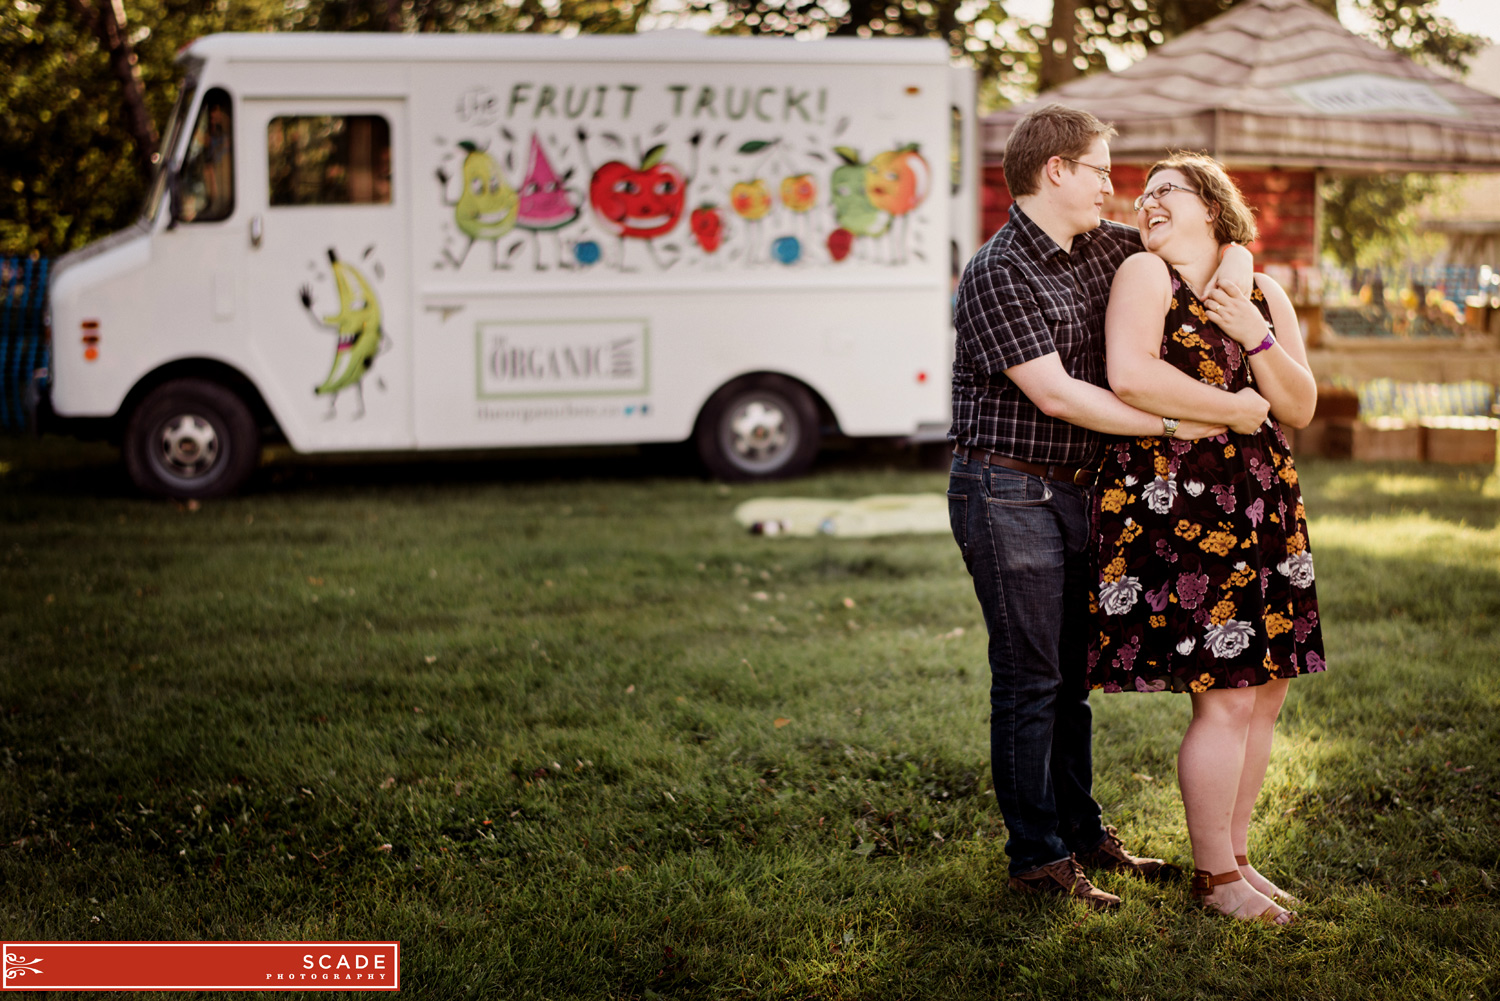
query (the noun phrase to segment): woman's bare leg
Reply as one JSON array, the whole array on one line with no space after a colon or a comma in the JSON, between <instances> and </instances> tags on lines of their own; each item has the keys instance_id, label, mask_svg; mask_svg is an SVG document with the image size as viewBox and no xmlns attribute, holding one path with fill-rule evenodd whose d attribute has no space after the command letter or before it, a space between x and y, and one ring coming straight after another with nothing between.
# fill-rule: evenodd
<instances>
[{"instance_id":1,"label":"woman's bare leg","mask_svg":"<svg viewBox=\"0 0 1500 1001\"><path fill-rule=\"evenodd\" d=\"M1196 868L1215 874L1238 871L1231 833L1237 798L1246 762L1249 731L1255 714L1256 690L1248 689L1216 689L1192 694L1193 718L1183 740L1178 756L1178 779ZM1231 916L1253 919L1275 905L1250 883L1242 879L1215 887L1203 902Z\"/></svg>"},{"instance_id":2,"label":"woman's bare leg","mask_svg":"<svg viewBox=\"0 0 1500 1001\"><path fill-rule=\"evenodd\" d=\"M1285 679L1271 681L1253 689L1256 697L1247 737L1245 757L1231 823L1232 844L1236 855L1247 855L1248 828L1266 773L1273 741L1274 727L1291 683ZM1289 903L1296 903L1295 899L1257 872L1252 864L1239 867L1244 878L1263 894L1280 898Z\"/></svg>"}]
</instances>

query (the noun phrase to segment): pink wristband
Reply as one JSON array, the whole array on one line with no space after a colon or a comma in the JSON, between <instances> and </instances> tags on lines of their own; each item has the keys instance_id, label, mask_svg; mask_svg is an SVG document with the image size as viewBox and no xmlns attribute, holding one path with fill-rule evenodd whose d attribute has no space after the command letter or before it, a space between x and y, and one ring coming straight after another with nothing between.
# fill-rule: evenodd
<instances>
[{"instance_id":1,"label":"pink wristband","mask_svg":"<svg viewBox=\"0 0 1500 1001\"><path fill-rule=\"evenodd\" d=\"M1273 346L1276 342L1272 333L1268 332L1263 341L1256 347L1245 352L1246 357L1252 356L1268 349Z\"/></svg>"}]
</instances>

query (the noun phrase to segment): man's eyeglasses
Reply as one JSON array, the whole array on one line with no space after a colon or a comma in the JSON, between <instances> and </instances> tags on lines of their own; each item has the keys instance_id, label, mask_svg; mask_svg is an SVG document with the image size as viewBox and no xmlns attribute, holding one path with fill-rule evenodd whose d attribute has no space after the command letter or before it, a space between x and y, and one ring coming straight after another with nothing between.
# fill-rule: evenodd
<instances>
[{"instance_id":1,"label":"man's eyeglasses","mask_svg":"<svg viewBox=\"0 0 1500 1001\"><path fill-rule=\"evenodd\" d=\"M1108 183L1111 179L1111 168L1098 166L1068 157L1059 156L1059 159L1086 167L1096 172L1099 178L1101 184Z\"/></svg>"},{"instance_id":2,"label":"man's eyeglasses","mask_svg":"<svg viewBox=\"0 0 1500 1001\"><path fill-rule=\"evenodd\" d=\"M1133 203L1135 210L1139 211L1147 201L1155 201L1159 203L1163 198L1174 190L1183 191L1196 195L1201 195L1198 191L1170 182L1166 182L1138 196Z\"/></svg>"}]
</instances>

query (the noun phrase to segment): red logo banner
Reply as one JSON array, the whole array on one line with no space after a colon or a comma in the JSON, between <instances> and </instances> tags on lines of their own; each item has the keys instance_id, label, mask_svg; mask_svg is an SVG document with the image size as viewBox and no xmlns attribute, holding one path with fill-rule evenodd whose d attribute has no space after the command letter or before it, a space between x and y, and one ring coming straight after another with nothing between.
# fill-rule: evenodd
<instances>
[{"instance_id":1,"label":"red logo banner","mask_svg":"<svg viewBox=\"0 0 1500 1001\"><path fill-rule=\"evenodd\" d=\"M3 990L399 990L399 942L300 942L294 943L198 942L3 942Z\"/></svg>"}]
</instances>

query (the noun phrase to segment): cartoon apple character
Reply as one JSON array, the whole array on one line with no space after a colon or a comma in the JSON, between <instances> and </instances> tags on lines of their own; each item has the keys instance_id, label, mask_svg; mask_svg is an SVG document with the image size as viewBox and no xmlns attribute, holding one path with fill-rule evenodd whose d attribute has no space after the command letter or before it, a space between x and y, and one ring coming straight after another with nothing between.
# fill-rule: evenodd
<instances>
[{"instance_id":1,"label":"cartoon apple character","mask_svg":"<svg viewBox=\"0 0 1500 1001\"><path fill-rule=\"evenodd\" d=\"M872 202L867 192L866 175L869 166L862 162L858 152L848 147L836 147L835 152L844 162L832 172L830 187L835 219L839 228L846 230L854 237L870 237L882 235L890 224L891 216Z\"/></svg>"},{"instance_id":2,"label":"cartoon apple character","mask_svg":"<svg viewBox=\"0 0 1500 1001\"><path fill-rule=\"evenodd\" d=\"M920 153L917 144L908 144L897 149L879 153L871 162L865 178L866 193L875 207L894 216L903 216L911 212L925 200L929 191L931 176L930 168Z\"/></svg>"},{"instance_id":3,"label":"cartoon apple character","mask_svg":"<svg viewBox=\"0 0 1500 1001\"><path fill-rule=\"evenodd\" d=\"M731 189L731 205L737 214L749 221L755 221L763 218L769 213L772 203L770 192L764 182L758 178L734 184Z\"/></svg>"},{"instance_id":4,"label":"cartoon apple character","mask_svg":"<svg viewBox=\"0 0 1500 1001\"><path fill-rule=\"evenodd\" d=\"M817 197L817 186L813 177L805 173L784 178L781 183L780 192L783 203L794 213L807 213L813 206Z\"/></svg>"},{"instance_id":5,"label":"cartoon apple character","mask_svg":"<svg viewBox=\"0 0 1500 1001\"><path fill-rule=\"evenodd\" d=\"M711 254L716 252L720 247L723 235L723 220L717 206L710 204L704 204L695 209L690 216L690 227L695 240L704 251Z\"/></svg>"},{"instance_id":6,"label":"cartoon apple character","mask_svg":"<svg viewBox=\"0 0 1500 1001\"><path fill-rule=\"evenodd\" d=\"M638 169L617 160L605 163L594 174L590 184L590 201L596 213L622 238L651 240L672 230L680 220L686 201L687 183L681 169L664 161L666 145L659 145L648 151Z\"/></svg>"}]
</instances>

